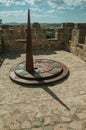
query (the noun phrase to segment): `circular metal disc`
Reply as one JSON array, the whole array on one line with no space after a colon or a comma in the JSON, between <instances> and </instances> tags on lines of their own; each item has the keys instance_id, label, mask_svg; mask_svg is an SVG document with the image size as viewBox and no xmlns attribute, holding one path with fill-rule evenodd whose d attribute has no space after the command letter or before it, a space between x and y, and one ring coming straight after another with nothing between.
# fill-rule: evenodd
<instances>
[{"instance_id":1,"label":"circular metal disc","mask_svg":"<svg viewBox=\"0 0 86 130\"><path fill-rule=\"evenodd\" d=\"M61 80L62 79L66 76L67 76L68 72L68 70L66 66L62 63L52 60L38 59L39 60L35 60L34 63L34 71L30 73L27 71L26 70L25 65L26 67L26 62L19 63L18 65L13 66L13 67L10 71L10 78L14 81L19 83L30 84L43 84L50 83Z\"/></svg>"},{"instance_id":2,"label":"circular metal disc","mask_svg":"<svg viewBox=\"0 0 86 130\"><path fill-rule=\"evenodd\" d=\"M15 67L15 71L16 75L22 78L27 79L44 79L48 78L46 79L50 78L55 77L53 76L59 75L62 71L63 70L61 65L57 62L52 60L43 60L39 59L41 60L35 60L34 65L34 71L30 73L26 71L25 65L26 67L26 62L23 62L19 64Z\"/></svg>"}]
</instances>

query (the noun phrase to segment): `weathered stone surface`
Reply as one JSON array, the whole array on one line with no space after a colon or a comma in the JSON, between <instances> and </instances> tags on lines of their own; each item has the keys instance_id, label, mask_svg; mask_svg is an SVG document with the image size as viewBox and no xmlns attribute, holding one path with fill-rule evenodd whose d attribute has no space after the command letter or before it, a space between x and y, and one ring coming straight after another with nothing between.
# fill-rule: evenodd
<instances>
[{"instance_id":1,"label":"weathered stone surface","mask_svg":"<svg viewBox=\"0 0 86 130\"><path fill-rule=\"evenodd\" d=\"M61 120L60 116L58 115L56 116L51 117L52 123L53 124L59 123Z\"/></svg>"},{"instance_id":2,"label":"weathered stone surface","mask_svg":"<svg viewBox=\"0 0 86 130\"><path fill-rule=\"evenodd\" d=\"M71 117L67 117L63 116L61 117L61 121L66 122L71 122L72 121Z\"/></svg>"},{"instance_id":3,"label":"weathered stone surface","mask_svg":"<svg viewBox=\"0 0 86 130\"><path fill-rule=\"evenodd\" d=\"M19 114L17 118L17 121L21 123L25 121L29 121L29 117L28 117L27 113L22 113L24 114Z\"/></svg>"},{"instance_id":4,"label":"weathered stone surface","mask_svg":"<svg viewBox=\"0 0 86 130\"><path fill-rule=\"evenodd\" d=\"M74 54L78 56L83 60L86 61L86 47L85 42L86 38L85 40L86 30L86 24L82 24L77 26L81 26L80 28L78 27L78 29L76 28L72 30L72 36L71 40L70 51ZM84 29L83 27L84 25ZM81 27L82 27L82 28L81 29Z\"/></svg>"},{"instance_id":5,"label":"weathered stone surface","mask_svg":"<svg viewBox=\"0 0 86 130\"><path fill-rule=\"evenodd\" d=\"M86 61L86 44L85 46L86 40L86 24L84 23L80 23L76 24L72 23L63 23L62 22L61 27L58 28L52 27L52 29L47 27L44 27L32 26L32 37L33 49L36 50L55 50L62 49L67 50L78 56L85 61ZM4 46L5 44L5 49L10 50L20 50L25 51L26 49L26 31L27 33L26 28L27 28L26 25L12 26L14 27L8 26L2 25L4 26L0 26L0 29L1 35L3 31L3 33L5 41L4 45L0 44L0 51L2 54L4 50ZM47 31L48 29L53 31L52 32L53 36L51 35L49 39L47 39ZM0 38L0 43L2 43L1 40ZM38 25L40 25L39 22Z\"/></svg>"},{"instance_id":6,"label":"weathered stone surface","mask_svg":"<svg viewBox=\"0 0 86 130\"><path fill-rule=\"evenodd\" d=\"M55 124L54 130L67 130L67 128L65 124L57 124L56 126Z\"/></svg>"},{"instance_id":7,"label":"weathered stone surface","mask_svg":"<svg viewBox=\"0 0 86 130\"><path fill-rule=\"evenodd\" d=\"M53 130L53 127L51 126L48 126L44 127L44 130Z\"/></svg>"},{"instance_id":8,"label":"weathered stone surface","mask_svg":"<svg viewBox=\"0 0 86 130\"><path fill-rule=\"evenodd\" d=\"M86 129L85 125L86 121L86 97L84 93L86 90L86 63L77 57L70 53L62 51L47 52L46 51L47 55L43 52L40 51L39 56L38 53L34 57L34 58L43 59L54 59L57 61L63 62L68 68L70 72L68 79L63 82L59 84L56 84L44 86L35 86L37 87L20 85L13 82L9 79L9 71L11 67L15 64L16 64L25 60L25 54L20 52L17 53L9 52L6 56L2 65L0 69L0 130L4 130L2 129L9 130L42 130L46 129L57 130L84 130ZM67 109L63 104L64 103L70 110ZM49 92L52 91L52 93Z\"/></svg>"},{"instance_id":9,"label":"weathered stone surface","mask_svg":"<svg viewBox=\"0 0 86 130\"><path fill-rule=\"evenodd\" d=\"M17 121L11 123L13 124L10 125L10 129L15 130L13 129L19 130L20 129L20 125L19 122L15 122Z\"/></svg>"},{"instance_id":10,"label":"weathered stone surface","mask_svg":"<svg viewBox=\"0 0 86 130\"><path fill-rule=\"evenodd\" d=\"M76 130L82 130L82 122L80 121L73 121L70 125L69 124L70 128L72 128Z\"/></svg>"},{"instance_id":11,"label":"weathered stone surface","mask_svg":"<svg viewBox=\"0 0 86 130\"><path fill-rule=\"evenodd\" d=\"M2 130L3 126L4 126L2 118L0 118L0 129Z\"/></svg>"},{"instance_id":12,"label":"weathered stone surface","mask_svg":"<svg viewBox=\"0 0 86 130\"><path fill-rule=\"evenodd\" d=\"M44 126L46 126L52 124L52 118L50 117L45 117L44 120L44 124L43 122Z\"/></svg>"},{"instance_id":13,"label":"weathered stone surface","mask_svg":"<svg viewBox=\"0 0 86 130\"><path fill-rule=\"evenodd\" d=\"M32 127L38 127L42 126L42 123L43 121L40 117L39 119L35 119L32 123Z\"/></svg>"},{"instance_id":14,"label":"weathered stone surface","mask_svg":"<svg viewBox=\"0 0 86 130\"><path fill-rule=\"evenodd\" d=\"M41 128L33 128L30 130L43 130L43 128L39 127Z\"/></svg>"},{"instance_id":15,"label":"weathered stone surface","mask_svg":"<svg viewBox=\"0 0 86 130\"><path fill-rule=\"evenodd\" d=\"M29 128L27 129L31 128L31 123L28 121L23 121L21 124L21 129L22 129Z\"/></svg>"},{"instance_id":16,"label":"weathered stone surface","mask_svg":"<svg viewBox=\"0 0 86 130\"><path fill-rule=\"evenodd\" d=\"M82 112L84 113L78 113L77 116L78 118L82 120L82 119L86 119L86 113Z\"/></svg>"},{"instance_id":17,"label":"weathered stone surface","mask_svg":"<svg viewBox=\"0 0 86 130\"><path fill-rule=\"evenodd\" d=\"M0 130L10 130L10 128L6 126L4 127L2 127L4 128Z\"/></svg>"},{"instance_id":18,"label":"weathered stone surface","mask_svg":"<svg viewBox=\"0 0 86 130\"><path fill-rule=\"evenodd\" d=\"M85 89L84 91L82 91L81 90L80 95L85 95L86 93Z\"/></svg>"}]
</instances>

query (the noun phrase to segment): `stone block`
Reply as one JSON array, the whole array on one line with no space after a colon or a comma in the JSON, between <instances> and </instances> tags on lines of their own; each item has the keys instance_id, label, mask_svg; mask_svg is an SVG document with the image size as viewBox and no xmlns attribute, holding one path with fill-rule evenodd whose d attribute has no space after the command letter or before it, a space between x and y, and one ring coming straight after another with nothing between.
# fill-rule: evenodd
<instances>
[{"instance_id":1,"label":"stone block","mask_svg":"<svg viewBox=\"0 0 86 130\"><path fill-rule=\"evenodd\" d=\"M74 28L82 29L86 29L86 23L78 23L74 25Z\"/></svg>"},{"instance_id":2,"label":"stone block","mask_svg":"<svg viewBox=\"0 0 86 130\"><path fill-rule=\"evenodd\" d=\"M69 27L70 28L74 28L74 23L63 23L62 22L61 27L65 28Z\"/></svg>"},{"instance_id":3,"label":"stone block","mask_svg":"<svg viewBox=\"0 0 86 130\"><path fill-rule=\"evenodd\" d=\"M86 44L86 37L85 35L85 40L84 44Z\"/></svg>"},{"instance_id":4,"label":"stone block","mask_svg":"<svg viewBox=\"0 0 86 130\"><path fill-rule=\"evenodd\" d=\"M79 36L78 41L78 43L80 43L84 44L85 40L85 36Z\"/></svg>"},{"instance_id":5,"label":"stone block","mask_svg":"<svg viewBox=\"0 0 86 130\"><path fill-rule=\"evenodd\" d=\"M53 130L53 127L51 126L48 126L44 127L44 130Z\"/></svg>"},{"instance_id":6,"label":"stone block","mask_svg":"<svg viewBox=\"0 0 86 130\"><path fill-rule=\"evenodd\" d=\"M78 55L77 48L78 47L71 46L70 48L70 52L74 53L72 54Z\"/></svg>"}]
</instances>

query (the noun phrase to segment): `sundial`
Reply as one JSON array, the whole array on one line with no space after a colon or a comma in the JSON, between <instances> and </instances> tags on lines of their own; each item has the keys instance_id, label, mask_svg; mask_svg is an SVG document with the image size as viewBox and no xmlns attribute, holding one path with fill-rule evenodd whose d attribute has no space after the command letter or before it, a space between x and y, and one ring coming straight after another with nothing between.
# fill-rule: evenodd
<instances>
[{"instance_id":1,"label":"sundial","mask_svg":"<svg viewBox=\"0 0 86 130\"><path fill-rule=\"evenodd\" d=\"M13 66L10 71L10 78L14 81L18 83L27 84L32 84L30 85L39 84L44 84L58 82L58 81L63 79L64 78L68 75L68 70L66 66L62 63L61 62L49 59L37 59L33 60L32 42L31 33L30 15L30 10L28 10L28 19L27 30L26 47L26 61L24 61L18 64Z\"/></svg>"}]
</instances>

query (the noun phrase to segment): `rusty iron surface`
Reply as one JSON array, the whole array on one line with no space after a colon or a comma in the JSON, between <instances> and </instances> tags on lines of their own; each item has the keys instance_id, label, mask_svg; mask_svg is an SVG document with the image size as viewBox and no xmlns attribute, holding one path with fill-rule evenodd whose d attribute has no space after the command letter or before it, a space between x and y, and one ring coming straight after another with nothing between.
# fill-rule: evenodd
<instances>
[{"instance_id":1,"label":"rusty iron surface","mask_svg":"<svg viewBox=\"0 0 86 130\"><path fill-rule=\"evenodd\" d=\"M23 62L13 67L10 71L10 78L14 81L19 83L28 84L44 84L56 82L63 79L64 78L68 75L68 71L67 67L63 64L59 62L52 60L46 60L41 59L34 61L34 66L36 67L32 73L25 70L25 66L26 62ZM45 65L46 63L46 67Z\"/></svg>"},{"instance_id":2,"label":"rusty iron surface","mask_svg":"<svg viewBox=\"0 0 86 130\"><path fill-rule=\"evenodd\" d=\"M29 72L25 70L26 62L23 62L19 64L15 67L15 71L16 75L22 78L27 79L36 79L34 80L38 79L42 79L40 80L44 79L48 79L58 75L63 71L62 66L57 62L52 60L38 59L40 60L35 60L34 63L34 71L33 72Z\"/></svg>"},{"instance_id":3,"label":"rusty iron surface","mask_svg":"<svg viewBox=\"0 0 86 130\"><path fill-rule=\"evenodd\" d=\"M32 44L31 31L30 18L30 10L28 10L28 18L27 31L26 45L26 71L31 72L32 72L34 68L33 65L34 67L33 63L33 59L32 48Z\"/></svg>"}]
</instances>

